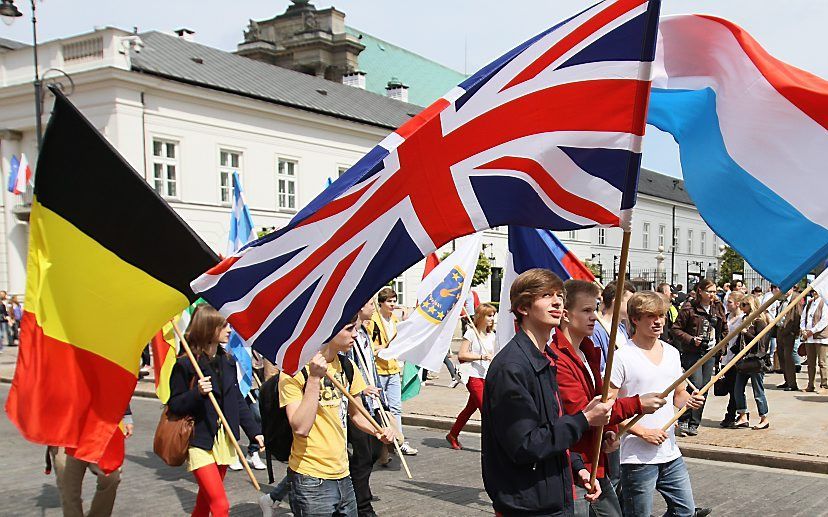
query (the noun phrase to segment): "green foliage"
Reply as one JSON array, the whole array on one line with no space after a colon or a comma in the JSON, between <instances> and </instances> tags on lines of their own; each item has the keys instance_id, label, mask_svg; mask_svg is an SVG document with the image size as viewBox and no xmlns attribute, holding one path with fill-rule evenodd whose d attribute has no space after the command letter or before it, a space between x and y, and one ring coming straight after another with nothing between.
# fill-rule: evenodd
<instances>
[{"instance_id":1,"label":"green foliage","mask_svg":"<svg viewBox=\"0 0 828 517\"><path fill-rule=\"evenodd\" d=\"M600 278L602 276L601 265L595 263L584 261L583 260L584 265L589 269L596 278Z\"/></svg>"},{"instance_id":2,"label":"green foliage","mask_svg":"<svg viewBox=\"0 0 828 517\"><path fill-rule=\"evenodd\" d=\"M472 288L485 283L488 278L491 274L491 265L488 258L481 252L478 257L477 265L472 280Z\"/></svg>"},{"instance_id":3,"label":"green foliage","mask_svg":"<svg viewBox=\"0 0 828 517\"><path fill-rule=\"evenodd\" d=\"M726 247L724 253L720 273L719 281L722 285L726 282L731 282L733 273L744 273L744 259L732 247Z\"/></svg>"}]
</instances>

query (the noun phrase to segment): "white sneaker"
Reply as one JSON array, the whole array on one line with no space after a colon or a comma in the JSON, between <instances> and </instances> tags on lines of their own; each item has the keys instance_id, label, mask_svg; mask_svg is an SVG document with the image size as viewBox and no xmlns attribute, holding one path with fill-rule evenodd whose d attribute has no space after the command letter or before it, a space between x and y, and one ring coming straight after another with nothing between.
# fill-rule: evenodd
<instances>
[{"instance_id":1,"label":"white sneaker","mask_svg":"<svg viewBox=\"0 0 828 517\"><path fill-rule=\"evenodd\" d=\"M240 471L244 468L237 456L235 462L231 464L227 467L233 471Z\"/></svg>"},{"instance_id":2,"label":"white sneaker","mask_svg":"<svg viewBox=\"0 0 828 517\"><path fill-rule=\"evenodd\" d=\"M273 501L269 494L266 494L259 498L259 505L263 513L263 517L272 517L276 514L274 512L279 506L280 501Z\"/></svg>"},{"instance_id":3,"label":"white sneaker","mask_svg":"<svg viewBox=\"0 0 828 517\"><path fill-rule=\"evenodd\" d=\"M400 450L402 454L411 456L416 455L417 455L419 451L415 448L410 445L408 441L404 442L400 448Z\"/></svg>"},{"instance_id":4,"label":"white sneaker","mask_svg":"<svg viewBox=\"0 0 828 517\"><path fill-rule=\"evenodd\" d=\"M267 468L265 463L261 459L258 452L252 454L247 456L247 460L255 470L264 470Z\"/></svg>"}]
</instances>

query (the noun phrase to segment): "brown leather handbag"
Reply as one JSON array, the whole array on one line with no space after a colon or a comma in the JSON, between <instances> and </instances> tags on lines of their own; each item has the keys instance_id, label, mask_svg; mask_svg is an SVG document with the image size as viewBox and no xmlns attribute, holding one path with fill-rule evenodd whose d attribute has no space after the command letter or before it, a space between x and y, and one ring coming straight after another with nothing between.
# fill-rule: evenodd
<instances>
[{"instance_id":1,"label":"brown leather handbag","mask_svg":"<svg viewBox=\"0 0 828 517\"><path fill-rule=\"evenodd\" d=\"M153 450L168 466L181 466L187 458L190 439L194 430L194 420L192 416L188 415L179 416L171 412L168 406L164 405L160 419L155 432L153 444ZM192 389L195 377L192 378L190 388Z\"/></svg>"}]
</instances>

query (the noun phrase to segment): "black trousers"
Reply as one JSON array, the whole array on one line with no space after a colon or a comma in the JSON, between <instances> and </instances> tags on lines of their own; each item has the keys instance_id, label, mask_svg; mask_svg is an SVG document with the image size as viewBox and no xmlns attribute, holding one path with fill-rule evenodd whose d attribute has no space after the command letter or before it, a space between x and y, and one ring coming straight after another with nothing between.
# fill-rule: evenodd
<instances>
[{"instance_id":1,"label":"black trousers","mask_svg":"<svg viewBox=\"0 0 828 517\"><path fill-rule=\"evenodd\" d=\"M348 441L351 446L349 453L350 474L357 501L358 514L361 516L373 513L371 502L373 496L370 487L369 483L374 464L379 457L382 443L376 438L359 429L348 419Z\"/></svg>"}]
</instances>

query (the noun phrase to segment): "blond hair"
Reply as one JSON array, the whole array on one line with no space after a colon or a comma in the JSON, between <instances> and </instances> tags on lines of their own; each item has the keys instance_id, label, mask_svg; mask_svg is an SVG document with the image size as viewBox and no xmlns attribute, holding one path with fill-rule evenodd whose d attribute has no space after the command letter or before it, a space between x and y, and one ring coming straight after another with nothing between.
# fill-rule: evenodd
<instances>
[{"instance_id":1,"label":"blond hair","mask_svg":"<svg viewBox=\"0 0 828 517\"><path fill-rule=\"evenodd\" d=\"M641 291L633 294L627 304L627 315L631 324L635 319L639 319L644 316L649 315L665 316L668 309L668 305L664 298L654 291Z\"/></svg>"},{"instance_id":2,"label":"blond hair","mask_svg":"<svg viewBox=\"0 0 828 517\"><path fill-rule=\"evenodd\" d=\"M491 304L487 303L481 303L475 310L473 320L474 327L478 327L484 321L487 316L493 315L497 312L495 307ZM493 330L494 323L487 326L486 330L487 334Z\"/></svg>"}]
</instances>

